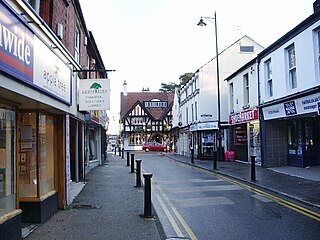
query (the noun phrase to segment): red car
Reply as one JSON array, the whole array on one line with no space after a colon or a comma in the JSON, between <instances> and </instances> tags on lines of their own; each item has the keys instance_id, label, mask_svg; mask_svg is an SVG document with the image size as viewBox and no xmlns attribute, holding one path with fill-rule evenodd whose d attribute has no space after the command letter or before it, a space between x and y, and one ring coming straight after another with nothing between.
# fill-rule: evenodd
<instances>
[{"instance_id":1,"label":"red car","mask_svg":"<svg viewBox=\"0 0 320 240\"><path fill-rule=\"evenodd\" d=\"M157 142L149 142L145 143L142 149L143 150L147 152L152 151L163 151L165 152L167 147L168 152L169 151L169 147L164 145Z\"/></svg>"}]
</instances>

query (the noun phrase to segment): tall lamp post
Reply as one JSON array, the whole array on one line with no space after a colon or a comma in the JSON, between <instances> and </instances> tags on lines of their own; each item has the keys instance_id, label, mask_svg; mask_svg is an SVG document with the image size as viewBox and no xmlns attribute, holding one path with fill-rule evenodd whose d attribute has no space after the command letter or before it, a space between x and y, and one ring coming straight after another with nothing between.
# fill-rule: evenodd
<instances>
[{"instance_id":1,"label":"tall lamp post","mask_svg":"<svg viewBox=\"0 0 320 240\"><path fill-rule=\"evenodd\" d=\"M220 110L220 84L219 69L218 46L217 27L217 23L216 12L214 12L214 17L202 17L197 25L200 26L204 26L208 25L202 20L204 19L208 19L209 21L214 20L215 34L215 38L216 56L216 60L217 88L217 101L218 119L218 123L217 140L218 138L217 145L217 158L220 160L222 152L222 146L221 148L222 143L221 139L220 128L221 117ZM217 169L217 159L214 159L214 164L213 168L216 169Z\"/></svg>"}]
</instances>

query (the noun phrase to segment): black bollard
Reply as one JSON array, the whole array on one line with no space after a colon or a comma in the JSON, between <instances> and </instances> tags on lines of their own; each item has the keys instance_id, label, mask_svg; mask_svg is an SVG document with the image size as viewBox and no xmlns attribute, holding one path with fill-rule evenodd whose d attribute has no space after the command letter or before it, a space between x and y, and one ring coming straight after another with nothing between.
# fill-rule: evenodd
<instances>
[{"instance_id":1,"label":"black bollard","mask_svg":"<svg viewBox=\"0 0 320 240\"><path fill-rule=\"evenodd\" d=\"M136 187L141 187L141 161L143 160L137 159L136 162L136 168L137 166L136 175Z\"/></svg>"},{"instance_id":2,"label":"black bollard","mask_svg":"<svg viewBox=\"0 0 320 240\"><path fill-rule=\"evenodd\" d=\"M134 154L131 154L131 173L134 173Z\"/></svg>"},{"instance_id":3,"label":"black bollard","mask_svg":"<svg viewBox=\"0 0 320 240\"><path fill-rule=\"evenodd\" d=\"M124 157L124 148L122 148L121 154L122 160Z\"/></svg>"},{"instance_id":4,"label":"black bollard","mask_svg":"<svg viewBox=\"0 0 320 240\"><path fill-rule=\"evenodd\" d=\"M251 181L256 181L255 164L255 160L256 156L251 156Z\"/></svg>"},{"instance_id":5,"label":"black bollard","mask_svg":"<svg viewBox=\"0 0 320 240\"><path fill-rule=\"evenodd\" d=\"M127 166L130 166L130 153L131 152L127 151Z\"/></svg>"},{"instance_id":6,"label":"black bollard","mask_svg":"<svg viewBox=\"0 0 320 240\"><path fill-rule=\"evenodd\" d=\"M121 156L121 148L120 146L118 150L119 156Z\"/></svg>"},{"instance_id":7,"label":"black bollard","mask_svg":"<svg viewBox=\"0 0 320 240\"><path fill-rule=\"evenodd\" d=\"M194 164L194 149L190 149L191 151L191 163Z\"/></svg>"},{"instance_id":8,"label":"black bollard","mask_svg":"<svg viewBox=\"0 0 320 240\"><path fill-rule=\"evenodd\" d=\"M117 151L116 150L116 146L114 147L114 150L115 154L114 152L115 156Z\"/></svg>"},{"instance_id":9,"label":"black bollard","mask_svg":"<svg viewBox=\"0 0 320 240\"><path fill-rule=\"evenodd\" d=\"M213 161L213 169L216 170L217 170L217 161L216 157Z\"/></svg>"},{"instance_id":10,"label":"black bollard","mask_svg":"<svg viewBox=\"0 0 320 240\"><path fill-rule=\"evenodd\" d=\"M153 174L151 173L144 173L143 176L145 180L144 185L145 186L144 193L144 217L150 218L151 216L152 218L151 199L151 179Z\"/></svg>"}]
</instances>

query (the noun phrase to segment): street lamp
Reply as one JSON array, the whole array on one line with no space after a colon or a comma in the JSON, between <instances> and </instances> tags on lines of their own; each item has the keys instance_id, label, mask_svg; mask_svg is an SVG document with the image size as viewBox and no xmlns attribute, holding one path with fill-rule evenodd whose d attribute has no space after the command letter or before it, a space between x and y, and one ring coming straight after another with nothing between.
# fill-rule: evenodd
<instances>
[{"instance_id":1,"label":"street lamp","mask_svg":"<svg viewBox=\"0 0 320 240\"><path fill-rule=\"evenodd\" d=\"M203 19L207 19L210 21L214 19L215 34L215 38L216 56L216 65L217 71L216 69L217 77L217 98L218 120L218 130L217 139L218 137L217 146L217 158L220 160L222 148L221 149L222 141L221 143L220 124L221 119L220 110L220 86L219 67L218 51L217 30L217 23L216 12L214 12L214 17L202 17L197 25L200 26L204 26L208 25L203 21ZM217 169L217 162L214 158L214 169Z\"/></svg>"}]
</instances>

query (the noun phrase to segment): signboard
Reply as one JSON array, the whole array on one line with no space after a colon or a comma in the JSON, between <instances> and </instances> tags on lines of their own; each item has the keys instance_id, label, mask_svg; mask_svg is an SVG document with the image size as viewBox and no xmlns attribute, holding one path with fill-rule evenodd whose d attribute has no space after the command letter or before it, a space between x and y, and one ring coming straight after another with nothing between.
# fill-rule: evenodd
<instances>
[{"instance_id":1,"label":"signboard","mask_svg":"<svg viewBox=\"0 0 320 240\"><path fill-rule=\"evenodd\" d=\"M110 80L108 79L81 79L79 82L79 110L81 111L104 110L110 110Z\"/></svg>"},{"instance_id":2,"label":"signboard","mask_svg":"<svg viewBox=\"0 0 320 240\"><path fill-rule=\"evenodd\" d=\"M235 128L235 133L234 144L237 145L243 145L247 144L247 131L246 126L240 126Z\"/></svg>"},{"instance_id":3,"label":"signboard","mask_svg":"<svg viewBox=\"0 0 320 240\"><path fill-rule=\"evenodd\" d=\"M262 111L263 109L264 120L267 120L279 118L290 116L294 116L303 114L314 113L318 111L318 105L320 102L320 93L316 93L311 95L299 98L283 103L281 103L263 108Z\"/></svg>"},{"instance_id":4,"label":"signboard","mask_svg":"<svg viewBox=\"0 0 320 240\"><path fill-rule=\"evenodd\" d=\"M191 125L190 126L190 131L207 130L219 129L218 128L218 122L207 122L205 123L199 123Z\"/></svg>"},{"instance_id":5,"label":"signboard","mask_svg":"<svg viewBox=\"0 0 320 240\"><path fill-rule=\"evenodd\" d=\"M229 124L239 124L248 122L252 121L257 120L259 119L258 110L259 109L253 109L251 110L244 111L237 113L233 114L229 116Z\"/></svg>"},{"instance_id":6,"label":"signboard","mask_svg":"<svg viewBox=\"0 0 320 240\"><path fill-rule=\"evenodd\" d=\"M71 105L71 69L51 51L49 47L42 42L19 18L1 3L0 4L0 70L1 70L16 78L18 81L22 81L55 98L70 105Z\"/></svg>"},{"instance_id":7,"label":"signboard","mask_svg":"<svg viewBox=\"0 0 320 240\"><path fill-rule=\"evenodd\" d=\"M35 57L34 62L35 65L33 83L37 86L47 91L56 97L67 102L67 103L71 103L71 81L70 83L71 75L71 71L68 66L63 63L41 40L34 36L34 53Z\"/></svg>"},{"instance_id":8,"label":"signboard","mask_svg":"<svg viewBox=\"0 0 320 240\"><path fill-rule=\"evenodd\" d=\"M34 57L34 52L33 33L9 10L8 10L1 1L0 6L0 69L5 72L23 81L28 83L32 82L33 77Z\"/></svg>"}]
</instances>

